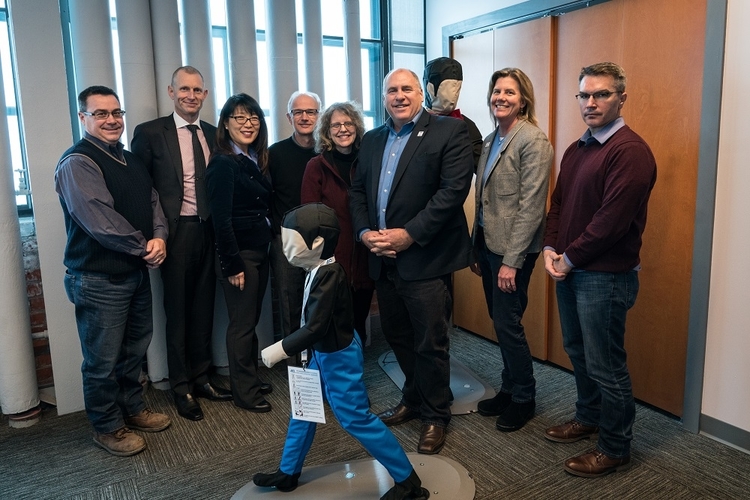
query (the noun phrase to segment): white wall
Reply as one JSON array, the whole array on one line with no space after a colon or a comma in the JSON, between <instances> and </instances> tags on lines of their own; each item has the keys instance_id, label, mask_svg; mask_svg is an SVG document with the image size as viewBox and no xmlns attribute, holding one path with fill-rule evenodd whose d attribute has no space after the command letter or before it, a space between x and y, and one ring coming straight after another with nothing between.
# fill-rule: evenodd
<instances>
[{"instance_id":1,"label":"white wall","mask_svg":"<svg viewBox=\"0 0 750 500\"><path fill-rule=\"evenodd\" d=\"M750 311L747 279L749 274L743 260L750 245L750 225L746 216L750 211L750 198L747 194L750 183L750 170L746 162L750 155L750 126L746 118L750 113L750 104L747 99L747 83L750 79L750 31L746 28L750 22L750 3L745 0L728 0L727 27L717 180L717 189L710 290L706 355L702 413L741 429L750 431L750 377Z\"/></svg>"}]
</instances>

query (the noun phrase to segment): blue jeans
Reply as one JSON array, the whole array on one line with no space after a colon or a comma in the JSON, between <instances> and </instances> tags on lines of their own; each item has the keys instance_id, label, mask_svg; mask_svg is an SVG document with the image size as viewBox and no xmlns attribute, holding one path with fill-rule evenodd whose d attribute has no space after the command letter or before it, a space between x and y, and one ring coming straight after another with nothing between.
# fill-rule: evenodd
<instances>
[{"instance_id":1,"label":"blue jeans","mask_svg":"<svg viewBox=\"0 0 750 500\"><path fill-rule=\"evenodd\" d=\"M522 268L517 270L515 279L516 290L510 293L502 292L498 286L498 272L502 264L503 256L492 253L485 245L482 231L477 234L478 261L482 275L482 282L490 316L492 319L503 362L501 391L512 395L512 401L519 403L525 403L535 399L535 383L532 358L521 320L528 303L528 289L531 275L539 253L527 254Z\"/></svg>"},{"instance_id":2,"label":"blue jeans","mask_svg":"<svg viewBox=\"0 0 750 500\"><path fill-rule=\"evenodd\" d=\"M396 266L383 264L381 276L376 282L376 287L383 335L392 349L405 378L402 402L408 408L420 411L422 422L445 427L451 419L450 404L451 399L449 341L448 333L452 302L448 289L449 275L423 280L408 281L400 278Z\"/></svg>"},{"instance_id":3,"label":"blue jeans","mask_svg":"<svg viewBox=\"0 0 750 500\"><path fill-rule=\"evenodd\" d=\"M585 425L599 426L600 432L597 446L600 451L613 458L629 456L635 410L631 381L627 367L624 337L627 311L634 305L639 287L637 272L613 273L581 271L569 273L564 281L557 282L556 290L563 336L564 347L573 365L578 397L576 405L576 420Z\"/></svg>"},{"instance_id":4,"label":"blue jeans","mask_svg":"<svg viewBox=\"0 0 750 500\"><path fill-rule=\"evenodd\" d=\"M139 380L143 360L153 332L152 313L152 297L148 270L144 269L116 276L67 270L64 282L68 298L75 306L76 319L83 357L82 369L84 401L87 415L95 430L100 433L112 432L124 426L124 417L137 414L146 407L142 399L142 386Z\"/></svg>"}]
</instances>

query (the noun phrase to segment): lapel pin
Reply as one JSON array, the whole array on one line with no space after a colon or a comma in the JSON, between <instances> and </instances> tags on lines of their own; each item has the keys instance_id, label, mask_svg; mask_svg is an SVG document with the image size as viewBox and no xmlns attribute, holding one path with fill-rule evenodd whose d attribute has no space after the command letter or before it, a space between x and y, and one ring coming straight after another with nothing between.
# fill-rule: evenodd
<instances>
[{"instance_id":1,"label":"lapel pin","mask_svg":"<svg viewBox=\"0 0 750 500\"><path fill-rule=\"evenodd\" d=\"M417 136L420 137L422 137L424 135L424 131L418 131L418 132Z\"/></svg>"}]
</instances>

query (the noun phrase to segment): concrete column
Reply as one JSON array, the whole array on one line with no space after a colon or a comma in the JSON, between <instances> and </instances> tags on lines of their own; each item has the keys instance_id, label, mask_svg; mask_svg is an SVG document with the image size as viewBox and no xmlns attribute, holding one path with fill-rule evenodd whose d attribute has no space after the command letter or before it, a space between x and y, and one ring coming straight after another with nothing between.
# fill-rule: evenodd
<instances>
[{"instance_id":1,"label":"concrete column","mask_svg":"<svg viewBox=\"0 0 750 500\"><path fill-rule=\"evenodd\" d=\"M158 116L164 116L173 112L173 103L167 92L167 88L171 83L171 78L173 71L182 65L182 57L177 0L151 0L150 4L151 36L153 48L154 75Z\"/></svg>"},{"instance_id":2,"label":"concrete column","mask_svg":"<svg viewBox=\"0 0 750 500\"><path fill-rule=\"evenodd\" d=\"M113 48L111 28L111 17L108 0L69 0L71 32L71 40L75 70L76 86L76 93L92 85L104 85L116 90L116 77L113 54Z\"/></svg>"},{"instance_id":3,"label":"concrete column","mask_svg":"<svg viewBox=\"0 0 750 500\"><path fill-rule=\"evenodd\" d=\"M181 0L183 17L183 34L185 42L185 55L183 59L187 65L193 66L199 70L204 78L204 83L209 92L202 109L201 118L210 123L216 123L218 117L217 104L219 108L224 103L216 103L214 98L215 92L215 83L211 41L211 33L210 14L207 0Z\"/></svg>"},{"instance_id":4,"label":"concrete column","mask_svg":"<svg viewBox=\"0 0 750 500\"><path fill-rule=\"evenodd\" d=\"M256 29L254 5L254 0L227 0L226 6L227 16L227 30L229 46L229 57L231 84L231 94L243 92L259 100L258 61L256 37Z\"/></svg>"},{"instance_id":5,"label":"concrete column","mask_svg":"<svg viewBox=\"0 0 750 500\"><path fill-rule=\"evenodd\" d=\"M324 65L323 58L323 42L321 14L321 4L320 0L303 0L302 4L303 10L303 33L302 31L304 60L306 71L306 90L317 93L325 103Z\"/></svg>"},{"instance_id":6,"label":"concrete column","mask_svg":"<svg viewBox=\"0 0 750 500\"><path fill-rule=\"evenodd\" d=\"M121 97L127 110L126 123L128 138L132 139L134 128L139 124L158 117L157 100L158 94L163 94L169 102L171 113L172 103L167 94L167 83L160 89L155 82L155 72L151 17L149 0L117 0L116 4L123 89ZM158 382L168 378L168 369L166 349L166 319L163 307L163 286L159 270L150 270L153 304L153 336L147 352L148 370L149 377L152 382ZM177 5L175 1L168 2L162 1L152 3L174 4L175 24L177 28ZM177 29L178 45L179 49L179 30ZM165 81L171 80L171 72Z\"/></svg>"},{"instance_id":7,"label":"concrete column","mask_svg":"<svg viewBox=\"0 0 750 500\"><path fill-rule=\"evenodd\" d=\"M6 115L5 91L0 88L0 141L0 163L3 167L0 172L0 295L2 299L0 303L0 406L2 413L11 415L25 412L39 405L39 401L26 286L19 221L15 201L15 190L11 152ZM0 82L4 82L0 63Z\"/></svg>"},{"instance_id":8,"label":"concrete column","mask_svg":"<svg viewBox=\"0 0 750 500\"><path fill-rule=\"evenodd\" d=\"M274 142L290 136L293 130L291 125L286 117L288 100L292 93L298 89L297 34L295 19L295 0L266 0L267 28L267 40L270 82L271 117L273 126L271 131L272 135L269 142Z\"/></svg>"},{"instance_id":9,"label":"concrete column","mask_svg":"<svg viewBox=\"0 0 750 500\"><path fill-rule=\"evenodd\" d=\"M158 114L156 98L157 92L155 83L153 45L152 44L149 0L117 0L116 4L120 59L123 86L120 97L127 112L125 119L128 138L132 138L133 130L139 123L156 118Z\"/></svg>"},{"instance_id":10,"label":"concrete column","mask_svg":"<svg viewBox=\"0 0 750 500\"><path fill-rule=\"evenodd\" d=\"M361 45L359 0L343 0L345 30L344 35L344 46L348 87L348 99L363 103L362 70Z\"/></svg>"},{"instance_id":11,"label":"concrete column","mask_svg":"<svg viewBox=\"0 0 750 500\"><path fill-rule=\"evenodd\" d=\"M55 394L58 413L63 414L84 409L80 367L82 359L73 306L68 300L63 285L65 269L62 261L66 239L65 227L60 203L52 181L56 165L62 153L74 143L70 114L76 112L68 107L68 85L65 66L59 3L47 0L10 1L10 28L14 42L19 110L23 117L22 125L34 210L49 337L55 384ZM93 18L87 15L83 20L77 15L79 29L83 31L82 22L90 23ZM111 54L99 61L100 64L112 60Z\"/></svg>"}]
</instances>

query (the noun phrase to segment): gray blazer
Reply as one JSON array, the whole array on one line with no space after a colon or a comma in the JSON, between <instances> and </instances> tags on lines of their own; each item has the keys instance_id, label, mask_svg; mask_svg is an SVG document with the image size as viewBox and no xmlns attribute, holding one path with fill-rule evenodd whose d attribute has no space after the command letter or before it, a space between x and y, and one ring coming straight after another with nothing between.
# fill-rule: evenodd
<instances>
[{"instance_id":1,"label":"gray blazer","mask_svg":"<svg viewBox=\"0 0 750 500\"><path fill-rule=\"evenodd\" d=\"M541 252L545 226L545 212L549 186L550 170L554 157L552 147L545 134L537 127L525 120L520 120L507 134L498 159L493 165L487 165L489 153L497 132L493 132L485 138L476 174L476 203L474 227L472 233L472 242L475 237L479 219L479 205L483 206L485 243L491 252L503 256L503 264L520 269L527 253ZM486 167L492 169L485 185L481 185Z\"/></svg>"}]
</instances>

